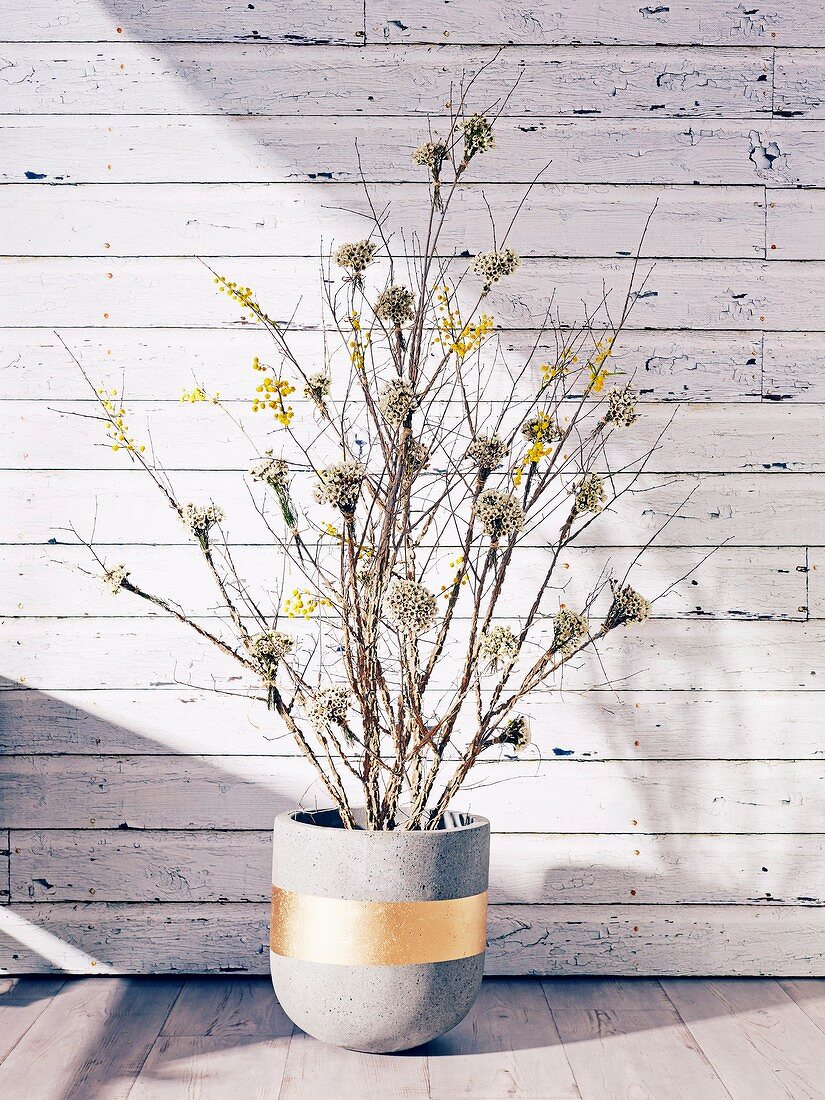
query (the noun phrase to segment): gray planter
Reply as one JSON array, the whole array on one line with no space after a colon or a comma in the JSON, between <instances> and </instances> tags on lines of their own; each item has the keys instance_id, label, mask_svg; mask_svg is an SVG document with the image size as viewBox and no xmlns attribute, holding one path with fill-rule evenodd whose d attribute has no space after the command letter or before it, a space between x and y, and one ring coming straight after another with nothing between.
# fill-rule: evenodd
<instances>
[{"instance_id":1,"label":"gray planter","mask_svg":"<svg viewBox=\"0 0 825 1100\"><path fill-rule=\"evenodd\" d=\"M391 1052L418 1046L448 1031L466 1015L477 996L483 973L489 852L489 821L459 812L447 814L442 828L432 831L376 831L343 829L336 810L286 813L275 818L270 956L273 985L284 1011L301 1029L323 1041L360 1051Z\"/></svg>"}]
</instances>

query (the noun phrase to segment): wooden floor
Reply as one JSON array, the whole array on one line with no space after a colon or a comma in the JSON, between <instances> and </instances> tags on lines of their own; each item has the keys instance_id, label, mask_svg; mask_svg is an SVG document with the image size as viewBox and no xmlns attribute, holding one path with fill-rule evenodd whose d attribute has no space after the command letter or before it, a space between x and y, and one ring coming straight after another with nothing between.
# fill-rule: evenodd
<instances>
[{"instance_id":1,"label":"wooden floor","mask_svg":"<svg viewBox=\"0 0 825 1100\"><path fill-rule=\"evenodd\" d=\"M5 1100L198 1100L218 1097L222 1100L434 1100L528 1098L535 1100L717 1100L825 1099L825 980L700 979L488 979L472 1014L447 1037L406 1055L362 1055L322 1045L293 1028L278 1006L267 980L239 978L99 978L66 980L36 977L0 980L0 1096Z\"/></svg>"}]
</instances>

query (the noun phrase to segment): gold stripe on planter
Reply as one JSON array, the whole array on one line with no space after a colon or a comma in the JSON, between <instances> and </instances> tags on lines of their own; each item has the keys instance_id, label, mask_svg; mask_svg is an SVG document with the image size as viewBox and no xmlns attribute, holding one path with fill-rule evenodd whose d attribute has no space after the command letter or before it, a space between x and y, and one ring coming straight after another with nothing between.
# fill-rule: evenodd
<instances>
[{"instance_id":1,"label":"gold stripe on planter","mask_svg":"<svg viewBox=\"0 0 825 1100\"><path fill-rule=\"evenodd\" d=\"M347 965L397 965L441 962L475 956L485 951L487 892L451 900L393 902L338 899L293 892L272 886L270 948L278 955L314 962Z\"/></svg>"}]
</instances>

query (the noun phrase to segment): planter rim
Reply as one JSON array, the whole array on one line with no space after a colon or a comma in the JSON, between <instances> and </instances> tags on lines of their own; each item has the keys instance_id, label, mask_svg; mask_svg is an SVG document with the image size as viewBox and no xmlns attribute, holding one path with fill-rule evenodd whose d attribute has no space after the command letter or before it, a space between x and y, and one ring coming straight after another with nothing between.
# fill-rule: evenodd
<instances>
[{"instance_id":1,"label":"planter rim","mask_svg":"<svg viewBox=\"0 0 825 1100\"><path fill-rule=\"evenodd\" d=\"M275 823L282 822L292 827L298 827L316 832L329 831L338 834L347 834L353 837L374 836L401 837L407 838L416 837L426 837L430 838L443 834L453 834L472 831L478 829L489 828L490 823L488 819L480 815L458 810L448 810L445 815L461 822L457 824L451 824L449 828L433 830L414 829L372 830L364 828L346 829L339 825L330 825L315 821L301 819L301 817L319 816L338 813L336 807L327 807L317 810L302 810L298 809L281 813L276 816Z\"/></svg>"}]
</instances>

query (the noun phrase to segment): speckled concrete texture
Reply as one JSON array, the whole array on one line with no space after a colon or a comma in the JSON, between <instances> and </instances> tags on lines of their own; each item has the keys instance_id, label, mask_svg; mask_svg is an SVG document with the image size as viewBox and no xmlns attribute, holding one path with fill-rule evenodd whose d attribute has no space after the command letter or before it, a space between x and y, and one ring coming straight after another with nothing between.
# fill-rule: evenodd
<instances>
[{"instance_id":1,"label":"speckled concrete texture","mask_svg":"<svg viewBox=\"0 0 825 1100\"><path fill-rule=\"evenodd\" d=\"M457 813L447 815L444 828L427 832L348 830L340 828L335 811L279 815L274 824L273 885L298 893L363 901L440 901L481 894L487 889L489 857L489 823L483 818ZM273 986L285 1012L300 1028L323 1041L357 1050L380 1053L403 1050L425 1043L455 1026L471 1008L482 982L484 953L444 962L378 966L321 963L286 957L270 952Z\"/></svg>"}]
</instances>

